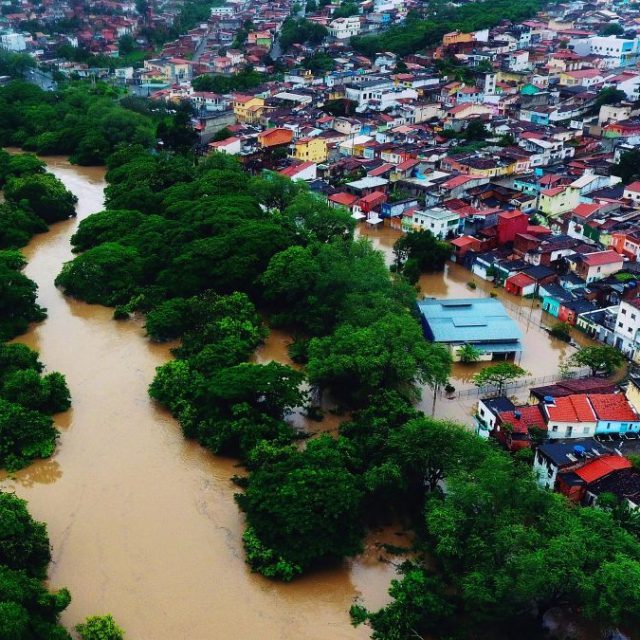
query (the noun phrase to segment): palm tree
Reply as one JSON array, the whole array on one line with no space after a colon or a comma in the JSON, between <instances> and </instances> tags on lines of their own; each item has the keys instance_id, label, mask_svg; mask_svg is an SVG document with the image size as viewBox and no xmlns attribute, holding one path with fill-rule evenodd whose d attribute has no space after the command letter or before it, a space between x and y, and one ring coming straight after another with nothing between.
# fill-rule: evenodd
<instances>
[{"instance_id":1,"label":"palm tree","mask_svg":"<svg viewBox=\"0 0 640 640\"><path fill-rule=\"evenodd\" d=\"M482 351L473 345L467 343L458 348L458 355L461 363L470 364L479 361L482 354Z\"/></svg>"}]
</instances>

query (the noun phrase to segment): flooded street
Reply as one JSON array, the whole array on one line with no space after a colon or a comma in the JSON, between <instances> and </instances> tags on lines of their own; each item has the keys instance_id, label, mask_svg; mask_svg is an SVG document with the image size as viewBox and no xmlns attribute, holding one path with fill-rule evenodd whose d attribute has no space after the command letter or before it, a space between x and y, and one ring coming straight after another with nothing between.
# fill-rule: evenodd
<instances>
[{"instance_id":1,"label":"flooded street","mask_svg":"<svg viewBox=\"0 0 640 640\"><path fill-rule=\"evenodd\" d=\"M504 305L507 311L518 324L523 334L523 351L514 362L529 372L531 378L537 379L557 375L560 361L569 357L576 350L566 343L549 335L542 327L551 327L557 320L542 310L540 301L510 295L502 288L497 288L491 283L476 276L461 266L448 261L443 273L423 274L418 283L421 296L441 298L460 298L487 297L493 292ZM456 419L468 425L478 396L471 395L450 400L443 397L437 399L436 414L440 418ZM356 234L370 238L375 248L383 252L389 264L393 259L393 244L402 233L388 227L373 227L360 223ZM471 364L454 363L450 383L459 390L473 387L472 376L492 362ZM430 414L432 409L433 395L430 389L425 387L420 408ZM571 334L577 343L589 343L588 338L574 330ZM518 392L519 399L525 400L528 394L527 388ZM476 289L468 287L469 282L475 282Z\"/></svg>"},{"instance_id":2,"label":"flooded street","mask_svg":"<svg viewBox=\"0 0 640 640\"><path fill-rule=\"evenodd\" d=\"M213 457L201 447L184 439L174 419L151 402L146 391L156 368L170 358L169 346L149 343L139 322L116 322L111 319L112 310L67 299L52 284L63 263L71 258L69 239L79 222L75 220L56 224L49 233L36 236L25 250L29 263L25 273L39 284L39 302L48 309L48 319L18 340L37 350L48 369L65 373L73 398L73 408L56 420L62 433L56 455L1 481L0 486L28 500L32 516L47 523L53 552L50 574L51 587L68 586L74 599L62 618L69 628L91 614L111 612L132 640L241 640L253 638L331 640L368 638L368 628L352 629L347 611L356 597L372 608L382 606L394 570L392 564L379 562L375 535L368 541L365 555L343 566L311 575L288 585L270 582L251 573L245 565L241 541L243 520L233 500L235 489L229 478L240 471L234 461ZM46 158L49 168L78 197L79 220L103 207L104 170L73 167L64 158ZM271 341L256 355L257 362L286 357L286 336L273 332ZM384 541L396 534L385 530L379 534Z\"/></svg>"}]
</instances>

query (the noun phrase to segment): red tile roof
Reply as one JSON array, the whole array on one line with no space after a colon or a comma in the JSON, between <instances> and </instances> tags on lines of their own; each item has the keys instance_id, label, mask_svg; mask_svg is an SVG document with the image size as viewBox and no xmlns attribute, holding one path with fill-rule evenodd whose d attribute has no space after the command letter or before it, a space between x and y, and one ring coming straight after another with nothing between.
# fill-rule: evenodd
<instances>
[{"instance_id":1,"label":"red tile roof","mask_svg":"<svg viewBox=\"0 0 640 640\"><path fill-rule=\"evenodd\" d=\"M619 455L607 455L591 461L574 471L582 480L588 484L596 481L603 477L608 475L614 471L631 467L632 465L628 459Z\"/></svg>"},{"instance_id":2,"label":"red tile roof","mask_svg":"<svg viewBox=\"0 0 640 640\"><path fill-rule=\"evenodd\" d=\"M408 159L398 165L397 168L398 171L405 171L410 169L418 165L419 161L415 159Z\"/></svg>"},{"instance_id":3,"label":"red tile roof","mask_svg":"<svg viewBox=\"0 0 640 640\"><path fill-rule=\"evenodd\" d=\"M329 195L328 200L337 204L349 207L358 199L357 196L344 192Z\"/></svg>"},{"instance_id":4,"label":"red tile roof","mask_svg":"<svg viewBox=\"0 0 640 640\"><path fill-rule=\"evenodd\" d=\"M601 420L619 421L623 422L636 421L640 421L640 417L635 412L623 394L604 394L590 395L589 399L597 417Z\"/></svg>"},{"instance_id":5,"label":"red tile roof","mask_svg":"<svg viewBox=\"0 0 640 640\"><path fill-rule=\"evenodd\" d=\"M385 163L367 173L368 176L375 177L381 176L381 175L390 171L390 170L394 169L394 165L389 163Z\"/></svg>"},{"instance_id":6,"label":"red tile roof","mask_svg":"<svg viewBox=\"0 0 640 640\"><path fill-rule=\"evenodd\" d=\"M634 181L625 187L625 191L631 191L635 192L640 193L640 181Z\"/></svg>"},{"instance_id":7,"label":"red tile roof","mask_svg":"<svg viewBox=\"0 0 640 640\"><path fill-rule=\"evenodd\" d=\"M622 256L613 250L604 251L586 254L583 257L584 262L589 266L598 266L617 263L618 262L623 262Z\"/></svg>"},{"instance_id":8,"label":"red tile roof","mask_svg":"<svg viewBox=\"0 0 640 640\"><path fill-rule=\"evenodd\" d=\"M535 279L524 273L518 273L506 279L505 284L510 283L518 287L526 287L536 283Z\"/></svg>"},{"instance_id":9,"label":"red tile roof","mask_svg":"<svg viewBox=\"0 0 640 640\"><path fill-rule=\"evenodd\" d=\"M306 161L296 165L291 166L279 171L280 174L290 178L294 177L305 170L315 165L315 162Z\"/></svg>"},{"instance_id":10,"label":"red tile roof","mask_svg":"<svg viewBox=\"0 0 640 640\"><path fill-rule=\"evenodd\" d=\"M599 209L601 205L593 203L581 203L573 210L573 214L578 216L584 218L588 217Z\"/></svg>"},{"instance_id":11,"label":"red tile roof","mask_svg":"<svg viewBox=\"0 0 640 640\"><path fill-rule=\"evenodd\" d=\"M518 407L513 411L500 412L498 415L502 422L508 422L512 424L514 433L528 433L529 427L537 427L546 431L546 424L539 405L526 406Z\"/></svg>"},{"instance_id":12,"label":"red tile roof","mask_svg":"<svg viewBox=\"0 0 640 640\"><path fill-rule=\"evenodd\" d=\"M586 395L582 394L556 398L554 405L548 404L544 405L549 416L549 420L557 422L596 422L596 417Z\"/></svg>"},{"instance_id":13,"label":"red tile roof","mask_svg":"<svg viewBox=\"0 0 640 640\"><path fill-rule=\"evenodd\" d=\"M450 244L457 247L463 247L479 242L477 239L471 236L462 236L457 238L450 241Z\"/></svg>"}]
</instances>

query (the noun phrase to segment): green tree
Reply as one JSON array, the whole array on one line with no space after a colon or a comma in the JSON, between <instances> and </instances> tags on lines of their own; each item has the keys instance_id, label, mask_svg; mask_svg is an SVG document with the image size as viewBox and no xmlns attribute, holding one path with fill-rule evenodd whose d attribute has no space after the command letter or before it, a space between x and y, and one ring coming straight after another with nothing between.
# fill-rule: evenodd
<instances>
[{"instance_id":1,"label":"green tree","mask_svg":"<svg viewBox=\"0 0 640 640\"><path fill-rule=\"evenodd\" d=\"M452 363L448 352L439 345L426 342L416 321L408 315L389 314L380 318L367 327L356 327L342 324L332 335L325 338L314 338L310 343L307 370L310 382L322 388L328 388L336 396L350 401L363 402L381 389L396 390L415 396L417 392L414 385L426 383L430 386L446 383Z\"/></svg>"},{"instance_id":2,"label":"green tree","mask_svg":"<svg viewBox=\"0 0 640 640\"><path fill-rule=\"evenodd\" d=\"M579 348L570 358L568 362L571 367L589 367L593 376L600 374L609 375L625 363L625 356L617 349L609 345L593 345Z\"/></svg>"},{"instance_id":3,"label":"green tree","mask_svg":"<svg viewBox=\"0 0 640 640\"><path fill-rule=\"evenodd\" d=\"M571 327L568 323L564 322L557 322L551 327L550 334L558 338L568 342L571 336Z\"/></svg>"},{"instance_id":4,"label":"green tree","mask_svg":"<svg viewBox=\"0 0 640 640\"><path fill-rule=\"evenodd\" d=\"M0 340L6 340L22 333L28 328L29 323L43 320L46 316L45 312L36 302L37 285L19 271L24 265L24 260L19 252L0 251Z\"/></svg>"},{"instance_id":5,"label":"green tree","mask_svg":"<svg viewBox=\"0 0 640 640\"><path fill-rule=\"evenodd\" d=\"M330 438L325 436L309 443L303 452L292 451L283 459L265 463L252 474L246 492L237 496L237 501L246 514L249 535L245 535L245 547L248 553L248 560L255 570L269 577L290 579L302 570L325 560L337 559L357 553L361 548L362 526L360 517L362 494L357 478L347 471Z\"/></svg>"},{"instance_id":6,"label":"green tree","mask_svg":"<svg viewBox=\"0 0 640 640\"><path fill-rule=\"evenodd\" d=\"M53 453L58 434L50 417L39 412L27 409L20 405L0 399L0 467L6 468L10 470L19 469L35 459L49 457Z\"/></svg>"},{"instance_id":7,"label":"green tree","mask_svg":"<svg viewBox=\"0 0 640 640\"><path fill-rule=\"evenodd\" d=\"M417 564L408 562L401 565L402 580L392 580L389 594L393 599L392 603L377 612L372 613L357 605L350 610L355 625L367 621L373 630L372 636L373 640L397 640L401 638L422 637L432 634L442 635L452 628L451 621L455 613L455 608L451 601L451 596L446 593L446 586L440 577L429 573Z\"/></svg>"},{"instance_id":8,"label":"green tree","mask_svg":"<svg viewBox=\"0 0 640 640\"><path fill-rule=\"evenodd\" d=\"M121 55L125 56L133 52L136 48L136 42L134 38L129 34L124 34L119 38L118 43L118 48Z\"/></svg>"},{"instance_id":9,"label":"green tree","mask_svg":"<svg viewBox=\"0 0 640 640\"><path fill-rule=\"evenodd\" d=\"M314 194L302 192L293 198L291 202L284 210L285 217L290 220L298 231L303 231L309 239L321 242L329 242L335 239L351 239L353 232L356 223L347 209L329 207L326 202Z\"/></svg>"},{"instance_id":10,"label":"green tree","mask_svg":"<svg viewBox=\"0 0 640 640\"><path fill-rule=\"evenodd\" d=\"M420 272L427 272L442 271L452 252L452 248L448 243L439 241L429 230L423 231L411 231L401 236L394 244L393 250L395 263L398 270L405 270L408 265L414 264Z\"/></svg>"},{"instance_id":11,"label":"green tree","mask_svg":"<svg viewBox=\"0 0 640 640\"><path fill-rule=\"evenodd\" d=\"M468 141L482 141L486 139L489 135L486 129L482 120L477 118L471 120L468 125L464 131L464 138Z\"/></svg>"},{"instance_id":12,"label":"green tree","mask_svg":"<svg viewBox=\"0 0 640 640\"><path fill-rule=\"evenodd\" d=\"M141 283L142 265L139 254L134 248L126 247L114 242L110 242L94 247L71 261L66 263L55 281L56 285L63 287L68 294L82 299L90 303L96 303L111 306L128 302Z\"/></svg>"},{"instance_id":13,"label":"green tree","mask_svg":"<svg viewBox=\"0 0 640 640\"><path fill-rule=\"evenodd\" d=\"M603 89L599 92L595 102L595 108L598 109L604 105L610 105L617 104L627 99L626 93L624 91L611 87Z\"/></svg>"},{"instance_id":14,"label":"green tree","mask_svg":"<svg viewBox=\"0 0 640 640\"><path fill-rule=\"evenodd\" d=\"M0 565L4 565L12 569L23 570L31 576L41 579L46 577L47 568L51 558L46 526L42 523L33 520L27 509L27 502L12 494L0 491Z\"/></svg>"},{"instance_id":15,"label":"green tree","mask_svg":"<svg viewBox=\"0 0 640 640\"><path fill-rule=\"evenodd\" d=\"M76 630L82 640L124 640L124 632L116 623L113 617L109 614L102 616L89 616L83 623L76 625Z\"/></svg>"},{"instance_id":16,"label":"green tree","mask_svg":"<svg viewBox=\"0 0 640 640\"><path fill-rule=\"evenodd\" d=\"M77 201L77 197L67 190L61 181L51 174L34 174L21 177L9 178L4 190L7 201L16 205L29 209L46 223L50 223L66 219L75 215L75 205Z\"/></svg>"},{"instance_id":17,"label":"green tree","mask_svg":"<svg viewBox=\"0 0 640 640\"><path fill-rule=\"evenodd\" d=\"M473 377L474 384L479 387L497 387L497 394L502 395L505 384L529 374L527 371L517 365L507 362L502 362L497 364L489 366L483 369Z\"/></svg>"},{"instance_id":18,"label":"green tree","mask_svg":"<svg viewBox=\"0 0 640 640\"><path fill-rule=\"evenodd\" d=\"M469 343L466 343L458 348L458 355L460 362L467 364L474 363L479 361L482 355L482 350Z\"/></svg>"},{"instance_id":19,"label":"green tree","mask_svg":"<svg viewBox=\"0 0 640 640\"><path fill-rule=\"evenodd\" d=\"M608 23L600 32L600 36L623 35L624 33L624 29L622 25L618 23Z\"/></svg>"}]
</instances>

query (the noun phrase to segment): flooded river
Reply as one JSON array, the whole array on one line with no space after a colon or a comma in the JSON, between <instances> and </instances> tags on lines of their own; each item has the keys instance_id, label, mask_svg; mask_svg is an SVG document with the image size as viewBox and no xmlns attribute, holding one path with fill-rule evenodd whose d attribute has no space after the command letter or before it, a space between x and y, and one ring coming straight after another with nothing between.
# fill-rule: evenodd
<instances>
[{"instance_id":1,"label":"flooded river","mask_svg":"<svg viewBox=\"0 0 640 640\"><path fill-rule=\"evenodd\" d=\"M147 389L156 368L169 358L169 346L149 344L139 323L112 321L111 310L65 298L52 284L63 263L71 258L69 239L79 221L57 223L49 233L36 236L25 250L29 263L25 273L39 284L39 302L48 309L49 318L18 340L39 351L48 369L64 372L73 395L73 408L56 421L62 433L56 455L1 481L0 486L28 500L33 516L47 523L53 550L50 578L51 587L68 586L74 599L62 619L69 628L90 614L112 613L132 640L197 640L292 639L331 640L368 638L367 628L352 629L347 611L356 597L373 608L383 605L394 567L379 562L375 536L368 542L366 554L336 569L319 572L288 585L270 582L248 571L241 546L242 518L232 498L235 490L229 478L239 471L232 460L217 458L183 438L175 421L148 399ZM78 219L103 208L104 170L74 167L62 158L47 158L48 168L78 196ZM261 361L285 358L285 337L278 333L256 358ZM378 537L389 542L396 540L394 531L384 531Z\"/></svg>"}]
</instances>

